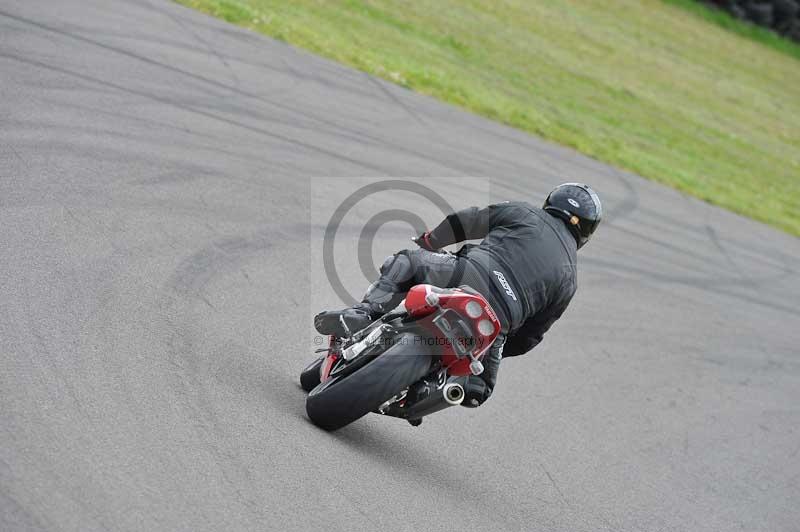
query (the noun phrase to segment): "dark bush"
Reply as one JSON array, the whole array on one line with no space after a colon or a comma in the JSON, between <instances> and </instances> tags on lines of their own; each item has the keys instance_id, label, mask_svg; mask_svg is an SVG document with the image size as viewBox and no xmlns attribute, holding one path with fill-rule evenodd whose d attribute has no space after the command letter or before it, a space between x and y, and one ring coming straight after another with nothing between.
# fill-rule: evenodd
<instances>
[{"instance_id":1,"label":"dark bush","mask_svg":"<svg viewBox=\"0 0 800 532\"><path fill-rule=\"evenodd\" d=\"M758 25L769 27L772 27L773 17L773 6L769 3L749 2L744 5L745 12L746 11L748 20Z\"/></svg>"},{"instance_id":2,"label":"dark bush","mask_svg":"<svg viewBox=\"0 0 800 532\"><path fill-rule=\"evenodd\" d=\"M785 33L786 37L790 38L800 43L800 20L794 19L790 24Z\"/></svg>"},{"instance_id":3,"label":"dark bush","mask_svg":"<svg viewBox=\"0 0 800 532\"><path fill-rule=\"evenodd\" d=\"M735 18L742 20L747 20L747 12L740 6L735 3L729 7L728 10Z\"/></svg>"},{"instance_id":4,"label":"dark bush","mask_svg":"<svg viewBox=\"0 0 800 532\"><path fill-rule=\"evenodd\" d=\"M800 5L794 0L773 0L773 27L780 32L786 32L791 27L794 20L800 11Z\"/></svg>"},{"instance_id":5,"label":"dark bush","mask_svg":"<svg viewBox=\"0 0 800 532\"><path fill-rule=\"evenodd\" d=\"M790 39L800 42L800 0L699 0L706 4L726 11L736 18L748 21L754 24L770 28Z\"/></svg>"}]
</instances>

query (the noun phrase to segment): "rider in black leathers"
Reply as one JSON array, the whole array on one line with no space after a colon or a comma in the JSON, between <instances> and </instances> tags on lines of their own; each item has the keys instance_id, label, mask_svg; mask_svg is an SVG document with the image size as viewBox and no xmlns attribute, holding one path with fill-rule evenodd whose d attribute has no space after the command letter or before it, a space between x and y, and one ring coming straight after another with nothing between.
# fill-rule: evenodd
<instances>
[{"instance_id":1,"label":"rider in black leathers","mask_svg":"<svg viewBox=\"0 0 800 532\"><path fill-rule=\"evenodd\" d=\"M321 334L346 335L348 331L359 330L399 304L412 286L422 283L443 287L471 286L485 297L497 313L503 327L502 332L483 360L485 371L479 376L472 376L466 381L464 406L475 407L487 400L494 389L501 358L521 355L531 350L541 341L544 334L566 309L577 288L576 251L589 239L603 216L598 196L587 185L568 183L553 189L541 209L524 202L504 202L481 209L473 207L452 214L434 229L414 239L421 249L401 251L387 259L380 269L381 277L370 287L361 303L348 309L320 313L315 319L315 326ZM479 245L466 245L455 255L438 252L442 247L472 239L484 239Z\"/></svg>"}]
</instances>

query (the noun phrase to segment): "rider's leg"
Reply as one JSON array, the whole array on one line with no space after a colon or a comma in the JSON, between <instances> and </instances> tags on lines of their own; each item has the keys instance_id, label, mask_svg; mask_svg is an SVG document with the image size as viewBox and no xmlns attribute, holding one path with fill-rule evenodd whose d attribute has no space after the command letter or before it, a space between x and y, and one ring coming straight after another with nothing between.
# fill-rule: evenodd
<instances>
[{"instance_id":1,"label":"rider's leg","mask_svg":"<svg viewBox=\"0 0 800 532\"><path fill-rule=\"evenodd\" d=\"M380 270L381 275L379 279L369 287L362 301L377 315L382 315L396 307L405 297L409 289L416 284L425 283L440 287L451 287L458 286L458 259L455 255L431 252L423 249L415 250L405 250L387 258Z\"/></svg>"},{"instance_id":2,"label":"rider's leg","mask_svg":"<svg viewBox=\"0 0 800 532\"><path fill-rule=\"evenodd\" d=\"M379 269L380 278L370 285L362 299L362 303L370 312L376 316L382 315L396 307L403 298L408 290L415 284L418 277L419 261L415 255L410 250L404 250L387 258Z\"/></svg>"},{"instance_id":3,"label":"rider's leg","mask_svg":"<svg viewBox=\"0 0 800 532\"><path fill-rule=\"evenodd\" d=\"M403 299L410 288L416 284L428 283L443 287L457 286L458 258L450 254L435 253L420 249L404 250L386 259L380 269L380 278L369 287L361 303L340 311L329 311L318 314L315 318L315 328L322 334L334 334L340 336L347 336L349 331L354 332L366 326L371 322L397 306Z\"/></svg>"}]
</instances>

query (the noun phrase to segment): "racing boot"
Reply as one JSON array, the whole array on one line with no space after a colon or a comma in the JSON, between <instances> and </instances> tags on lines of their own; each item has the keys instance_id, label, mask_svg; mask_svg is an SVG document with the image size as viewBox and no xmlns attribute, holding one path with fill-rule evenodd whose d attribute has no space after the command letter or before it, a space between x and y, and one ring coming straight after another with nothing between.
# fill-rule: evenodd
<instances>
[{"instance_id":1,"label":"racing boot","mask_svg":"<svg viewBox=\"0 0 800 532\"><path fill-rule=\"evenodd\" d=\"M338 311L328 311L318 314L314 320L316 330L321 334L342 337L349 337L397 306L413 283L415 269L410 257L415 255L405 250L387 258L380 269L380 278L369 287L361 303L357 303L351 307Z\"/></svg>"},{"instance_id":2,"label":"racing boot","mask_svg":"<svg viewBox=\"0 0 800 532\"><path fill-rule=\"evenodd\" d=\"M315 316L314 323L317 332L324 335L334 335L338 337L349 337L354 333L366 327L381 315L375 314L371 309L370 305L365 303L359 303L354 306L337 311L328 311L322 312Z\"/></svg>"}]
</instances>

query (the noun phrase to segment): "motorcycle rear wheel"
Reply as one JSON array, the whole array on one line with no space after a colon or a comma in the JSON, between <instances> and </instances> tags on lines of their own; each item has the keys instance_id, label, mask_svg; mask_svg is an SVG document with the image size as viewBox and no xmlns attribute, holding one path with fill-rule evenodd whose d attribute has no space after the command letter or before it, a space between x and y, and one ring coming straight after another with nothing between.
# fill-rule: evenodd
<instances>
[{"instance_id":1,"label":"motorcycle rear wheel","mask_svg":"<svg viewBox=\"0 0 800 532\"><path fill-rule=\"evenodd\" d=\"M306 401L306 410L311 421L319 427L329 431L337 430L376 410L385 402L401 392L427 374L430 370L433 357L431 349L414 343L415 335L407 333L395 340L394 344L367 364L353 372L334 377L314 388L309 394Z\"/></svg>"}]
</instances>

